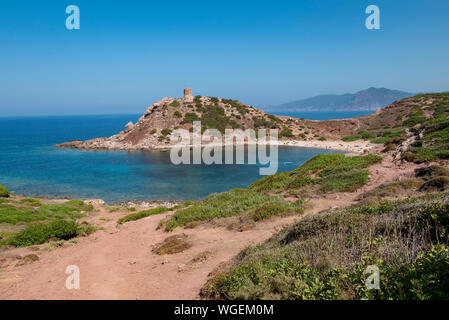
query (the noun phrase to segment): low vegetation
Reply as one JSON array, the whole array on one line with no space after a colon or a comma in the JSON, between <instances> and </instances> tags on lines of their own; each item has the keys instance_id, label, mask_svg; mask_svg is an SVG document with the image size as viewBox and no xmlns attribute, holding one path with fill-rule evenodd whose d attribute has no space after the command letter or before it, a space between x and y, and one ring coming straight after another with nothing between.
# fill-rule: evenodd
<instances>
[{"instance_id":1,"label":"low vegetation","mask_svg":"<svg viewBox=\"0 0 449 320\"><path fill-rule=\"evenodd\" d=\"M403 157L406 160L418 163L433 161L440 159L449 159L449 93L437 94L421 95L414 98L421 103L421 107L415 107L411 115L404 123L409 126L417 126L414 128L417 136L422 136L416 142L411 145ZM423 109L432 113L432 117L426 119L423 115Z\"/></svg>"},{"instance_id":2,"label":"low vegetation","mask_svg":"<svg viewBox=\"0 0 449 320\"><path fill-rule=\"evenodd\" d=\"M307 191L314 192L319 191L324 193L333 192L347 192L354 191L364 185L369 180L369 171L364 169L382 160L381 156L373 155L347 157L343 154L322 154L311 159L298 168L291 172L286 172L280 173L266 177L252 184L248 189L256 191L281 193L295 189L301 189Z\"/></svg>"},{"instance_id":3,"label":"low vegetation","mask_svg":"<svg viewBox=\"0 0 449 320\"><path fill-rule=\"evenodd\" d=\"M221 299L409 299L449 299L449 193L442 193L393 202L386 201L371 205L359 205L336 211L329 210L318 215L306 218L260 245L250 247L239 254L229 266L211 278L202 289L201 293L204 298ZM367 277L366 270L369 265L375 265L380 270L380 290L368 290L365 284Z\"/></svg>"},{"instance_id":4,"label":"low vegetation","mask_svg":"<svg viewBox=\"0 0 449 320\"><path fill-rule=\"evenodd\" d=\"M92 205L88 205L80 200L72 200L59 204L43 204L40 200L27 198L18 200L14 198L7 202L0 202L0 234L6 239L0 244L5 245L23 246L31 244L40 244L52 238L58 239L63 238L65 233L58 233L69 229L67 226L77 225L75 221L85 216L87 212L93 211ZM4 230L12 230L14 231L5 233L1 231ZM82 232L86 232L86 228L83 228ZM79 233L82 229L77 229Z\"/></svg>"},{"instance_id":5,"label":"low vegetation","mask_svg":"<svg viewBox=\"0 0 449 320\"><path fill-rule=\"evenodd\" d=\"M351 142L359 140L365 140L375 144L384 144L391 143L396 140L398 144L403 141L405 137L406 132L404 129L388 130L382 129L375 132L359 131L357 135L347 136L341 139L346 142Z\"/></svg>"},{"instance_id":6,"label":"low vegetation","mask_svg":"<svg viewBox=\"0 0 449 320\"><path fill-rule=\"evenodd\" d=\"M192 245L188 240L188 236L184 234L179 234L181 235L177 235L171 236L167 238L162 242L158 244L157 244L153 247L152 251L159 255L172 254L179 253L184 251L190 248Z\"/></svg>"},{"instance_id":7,"label":"low vegetation","mask_svg":"<svg viewBox=\"0 0 449 320\"><path fill-rule=\"evenodd\" d=\"M0 243L0 245L11 245L17 247L22 247L41 244L51 240L68 240L75 237L81 233L81 227L77 223L73 221L60 220L49 223L44 223L30 226L14 235L6 240Z\"/></svg>"},{"instance_id":8,"label":"low vegetation","mask_svg":"<svg viewBox=\"0 0 449 320\"><path fill-rule=\"evenodd\" d=\"M186 113L182 122L181 123L181 124L190 123L194 121L198 121L200 120L197 114L195 113L189 112L187 113Z\"/></svg>"},{"instance_id":9,"label":"low vegetation","mask_svg":"<svg viewBox=\"0 0 449 320\"><path fill-rule=\"evenodd\" d=\"M230 191L218 194L213 194L201 201L195 202L187 208L177 211L166 223L166 230L170 231L179 226L185 226L193 222L202 221L200 222L210 221L216 218L221 218L237 216L254 221L260 221L271 217L299 213L303 213L303 201L291 202L276 196L272 196L244 189L235 189Z\"/></svg>"},{"instance_id":10,"label":"low vegetation","mask_svg":"<svg viewBox=\"0 0 449 320\"><path fill-rule=\"evenodd\" d=\"M169 106L174 107L179 107L181 104L179 101L175 100L169 104Z\"/></svg>"},{"instance_id":11,"label":"low vegetation","mask_svg":"<svg viewBox=\"0 0 449 320\"><path fill-rule=\"evenodd\" d=\"M78 219L85 216L81 211L91 211L93 210L92 206L82 204L82 205L70 203L70 201L63 204L52 204L40 205L37 200L31 199L23 200L17 203L12 202L8 203L0 204L0 223L17 224L17 223L61 219ZM29 201L34 200L33 203Z\"/></svg>"},{"instance_id":12,"label":"low vegetation","mask_svg":"<svg viewBox=\"0 0 449 320\"><path fill-rule=\"evenodd\" d=\"M294 135L292 131L292 130L287 127L285 127L280 131L279 136L279 138L284 138L282 137L290 138L294 137Z\"/></svg>"},{"instance_id":13,"label":"low vegetation","mask_svg":"<svg viewBox=\"0 0 449 320\"><path fill-rule=\"evenodd\" d=\"M5 187L2 185L0 185L0 198L6 198L10 196L10 194L6 187Z\"/></svg>"},{"instance_id":14,"label":"low vegetation","mask_svg":"<svg viewBox=\"0 0 449 320\"><path fill-rule=\"evenodd\" d=\"M118 224L122 224L126 222L138 220L146 217L162 213L173 210L173 208L160 207L147 210L132 214L126 216L121 218L117 221Z\"/></svg>"}]
</instances>

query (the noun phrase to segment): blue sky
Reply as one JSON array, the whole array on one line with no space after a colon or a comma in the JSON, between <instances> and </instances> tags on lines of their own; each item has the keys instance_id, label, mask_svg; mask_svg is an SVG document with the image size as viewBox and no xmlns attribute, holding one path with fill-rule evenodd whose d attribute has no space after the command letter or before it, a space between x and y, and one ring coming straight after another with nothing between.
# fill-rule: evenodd
<instances>
[{"instance_id":1,"label":"blue sky","mask_svg":"<svg viewBox=\"0 0 449 320\"><path fill-rule=\"evenodd\" d=\"M142 113L149 104L165 96L182 96L183 87L192 87L195 94L233 98L252 105L277 104L320 94L353 92L373 86L416 92L449 91L449 1L445 0L378 0L364 1L338 0L254 1L250 0L166 1L102 1L98 0L40 1L0 0L0 116L35 115ZM380 7L381 13L381 30L366 30L365 25L365 8L372 3ZM79 6L81 15L81 29L68 31L65 27L65 8L72 4Z\"/></svg>"}]
</instances>

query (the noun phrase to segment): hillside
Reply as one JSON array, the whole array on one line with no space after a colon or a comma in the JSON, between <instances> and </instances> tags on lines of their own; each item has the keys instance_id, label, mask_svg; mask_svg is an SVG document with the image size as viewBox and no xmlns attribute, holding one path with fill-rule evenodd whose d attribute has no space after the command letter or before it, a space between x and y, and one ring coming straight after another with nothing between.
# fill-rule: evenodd
<instances>
[{"instance_id":1,"label":"hillside","mask_svg":"<svg viewBox=\"0 0 449 320\"><path fill-rule=\"evenodd\" d=\"M375 111L384 107L398 100L413 96L413 94L397 90L392 90L384 88L372 88L374 87L357 92L353 94L349 93L340 95L323 95L301 100L297 100L279 105L273 106L268 106L263 110L268 110L272 112L314 111L353 111L364 110Z\"/></svg>"},{"instance_id":2,"label":"hillside","mask_svg":"<svg viewBox=\"0 0 449 320\"><path fill-rule=\"evenodd\" d=\"M338 148L343 149L346 143L361 144L358 148L346 149L356 152L367 151L379 144L389 143L389 148L395 147L414 134L411 127L442 112L437 105L446 101L448 94L429 94L404 99L396 102L368 116L339 120L330 120L318 121L281 116L274 116L235 100L212 97L197 96L191 99L181 98L165 98L152 104L136 124L128 123L125 130L109 138L99 138L87 141L72 141L60 144L55 147L94 150L147 150L170 147L170 133L177 128L182 128L192 132L193 121L200 120L202 124L202 129L214 128L219 130L223 133L226 128L251 129L265 128L269 130L275 128L279 130L279 138L281 142L293 145ZM331 145L330 142L339 142Z\"/></svg>"},{"instance_id":3,"label":"hillside","mask_svg":"<svg viewBox=\"0 0 449 320\"><path fill-rule=\"evenodd\" d=\"M282 119L282 126L289 126L297 131L298 122L316 130L338 130L343 140L373 141L377 147L359 155L325 154L316 156L294 170L264 177L248 187L211 195L200 201L180 203L130 203L112 207L99 201L29 199L17 196L0 185L0 298L131 299L360 299L448 299L449 241L449 158L448 154L449 94L425 94L399 101L367 117L337 121L311 121ZM65 274L59 271L75 262L83 271L83 286L76 292L64 289ZM380 268L380 289L368 290L365 284L367 266Z\"/></svg>"}]
</instances>

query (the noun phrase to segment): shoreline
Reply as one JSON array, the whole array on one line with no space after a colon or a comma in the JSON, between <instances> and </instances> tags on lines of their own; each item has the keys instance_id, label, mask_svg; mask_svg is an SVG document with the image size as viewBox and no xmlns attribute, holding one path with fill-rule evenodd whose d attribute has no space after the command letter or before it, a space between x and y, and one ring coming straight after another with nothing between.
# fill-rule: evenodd
<instances>
[{"instance_id":1,"label":"shoreline","mask_svg":"<svg viewBox=\"0 0 449 320\"><path fill-rule=\"evenodd\" d=\"M326 141L316 140L284 140L276 142L275 145L282 146L313 148L328 150L344 151L350 153L361 154L379 146L379 144L374 144L368 141L362 140L347 142L340 140L330 140ZM67 143L55 145L54 148L70 149L74 149L88 151L126 151L130 152L139 151L157 151L166 152L172 149L182 147L188 147L193 148L193 144L173 145L160 145L149 147L133 147L129 146L121 147L89 147L76 144L78 143L83 145L84 141L73 141ZM245 146L249 145L246 141L245 143L211 143L201 144L201 147L213 147L220 146L224 147L231 146L235 147L244 145ZM270 142L264 143L251 143L250 145L270 145Z\"/></svg>"},{"instance_id":2,"label":"shoreline","mask_svg":"<svg viewBox=\"0 0 449 320\"><path fill-rule=\"evenodd\" d=\"M357 155L371 150L380 145L373 144L368 141L362 141L364 140L350 142L338 141L322 141L318 140L300 141L285 140L276 142L276 145L289 147L312 148L326 150L342 151L349 155L353 154ZM184 201L172 199L151 199L137 200L132 198L116 202L114 201L107 201L103 199L83 198L79 199L88 202L100 203L108 205L129 205L132 203L146 206L151 203L160 202L166 202L171 203ZM74 149L94 152L99 151L116 151L139 152L147 152L151 151L166 152L179 146L170 145L172 146L160 146L153 148L144 150L140 149L107 149L71 148L69 149ZM17 193L13 190L11 190L15 196L27 198L33 198L49 200L56 200L63 201L72 199L72 196L51 196L43 194L41 195L30 195ZM216 144L211 143L207 144L202 144L202 147L230 146L231 144ZM235 147L244 145L245 147L248 143L240 144L232 144ZM183 146L193 148L192 144ZM270 145L269 143L265 143L262 145Z\"/></svg>"}]
</instances>

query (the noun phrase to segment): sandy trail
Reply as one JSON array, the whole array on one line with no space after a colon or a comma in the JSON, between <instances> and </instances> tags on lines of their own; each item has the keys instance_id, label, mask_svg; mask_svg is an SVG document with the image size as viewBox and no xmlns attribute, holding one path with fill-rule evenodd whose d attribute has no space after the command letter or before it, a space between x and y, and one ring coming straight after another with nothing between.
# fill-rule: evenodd
<instances>
[{"instance_id":1,"label":"sandy trail","mask_svg":"<svg viewBox=\"0 0 449 320\"><path fill-rule=\"evenodd\" d=\"M39 255L39 261L21 266L11 266L0 269L0 299L198 299L200 289L207 280L209 273L221 263L228 261L248 245L263 242L283 227L293 223L301 217L297 216L273 219L259 223L252 229L243 232L233 231L207 224L191 229L178 228L174 232L168 233L157 227L161 219L172 213L153 216L125 224L116 229L117 214L110 213L101 206L97 205L98 213L93 219L96 224L100 225L104 228L86 237L77 239L77 243L50 251L33 251L29 248L11 250L13 254L23 255L33 253ZM370 167L372 173L370 181L363 189L353 193L330 194L324 198L310 200L313 206L306 214L312 214L331 207L342 207L352 204L354 200L361 192L374 188L383 183L413 175L414 165L397 165L391 162L386 162ZM182 253L160 256L152 252L152 245L161 242L169 236L182 233L187 234L193 246ZM68 265L77 265L80 270L80 290L68 290L65 286L66 276L65 271ZM182 269L192 258L205 251L213 252L212 258L186 269ZM102 217L112 217L110 221L101 220Z\"/></svg>"},{"instance_id":2,"label":"sandy trail","mask_svg":"<svg viewBox=\"0 0 449 320\"><path fill-rule=\"evenodd\" d=\"M250 244L264 241L283 226L294 222L299 217L290 217L259 224L253 229L245 232L229 231L223 228L213 228L209 226L200 226L194 229L180 229L170 233L156 229L160 221L165 215L157 215L133 222L129 222L118 229L115 228L115 219L105 225L105 230L98 231L88 237L80 238L77 244L47 252L43 251L39 252L40 260L34 263L18 267L11 266L7 269L1 271L0 284L0 299L196 299L202 285L206 282L208 274L220 263L228 260ZM169 236L182 233L188 235L193 246L182 253L172 255L160 256L152 252L152 246L162 241ZM77 265L80 270L80 290L68 290L65 286L66 276L65 271L68 265ZM197 264L185 271L179 271L180 267L190 261L193 257L206 250L212 252L213 256L205 262ZM17 251L23 255L29 253L26 248Z\"/></svg>"}]
</instances>

